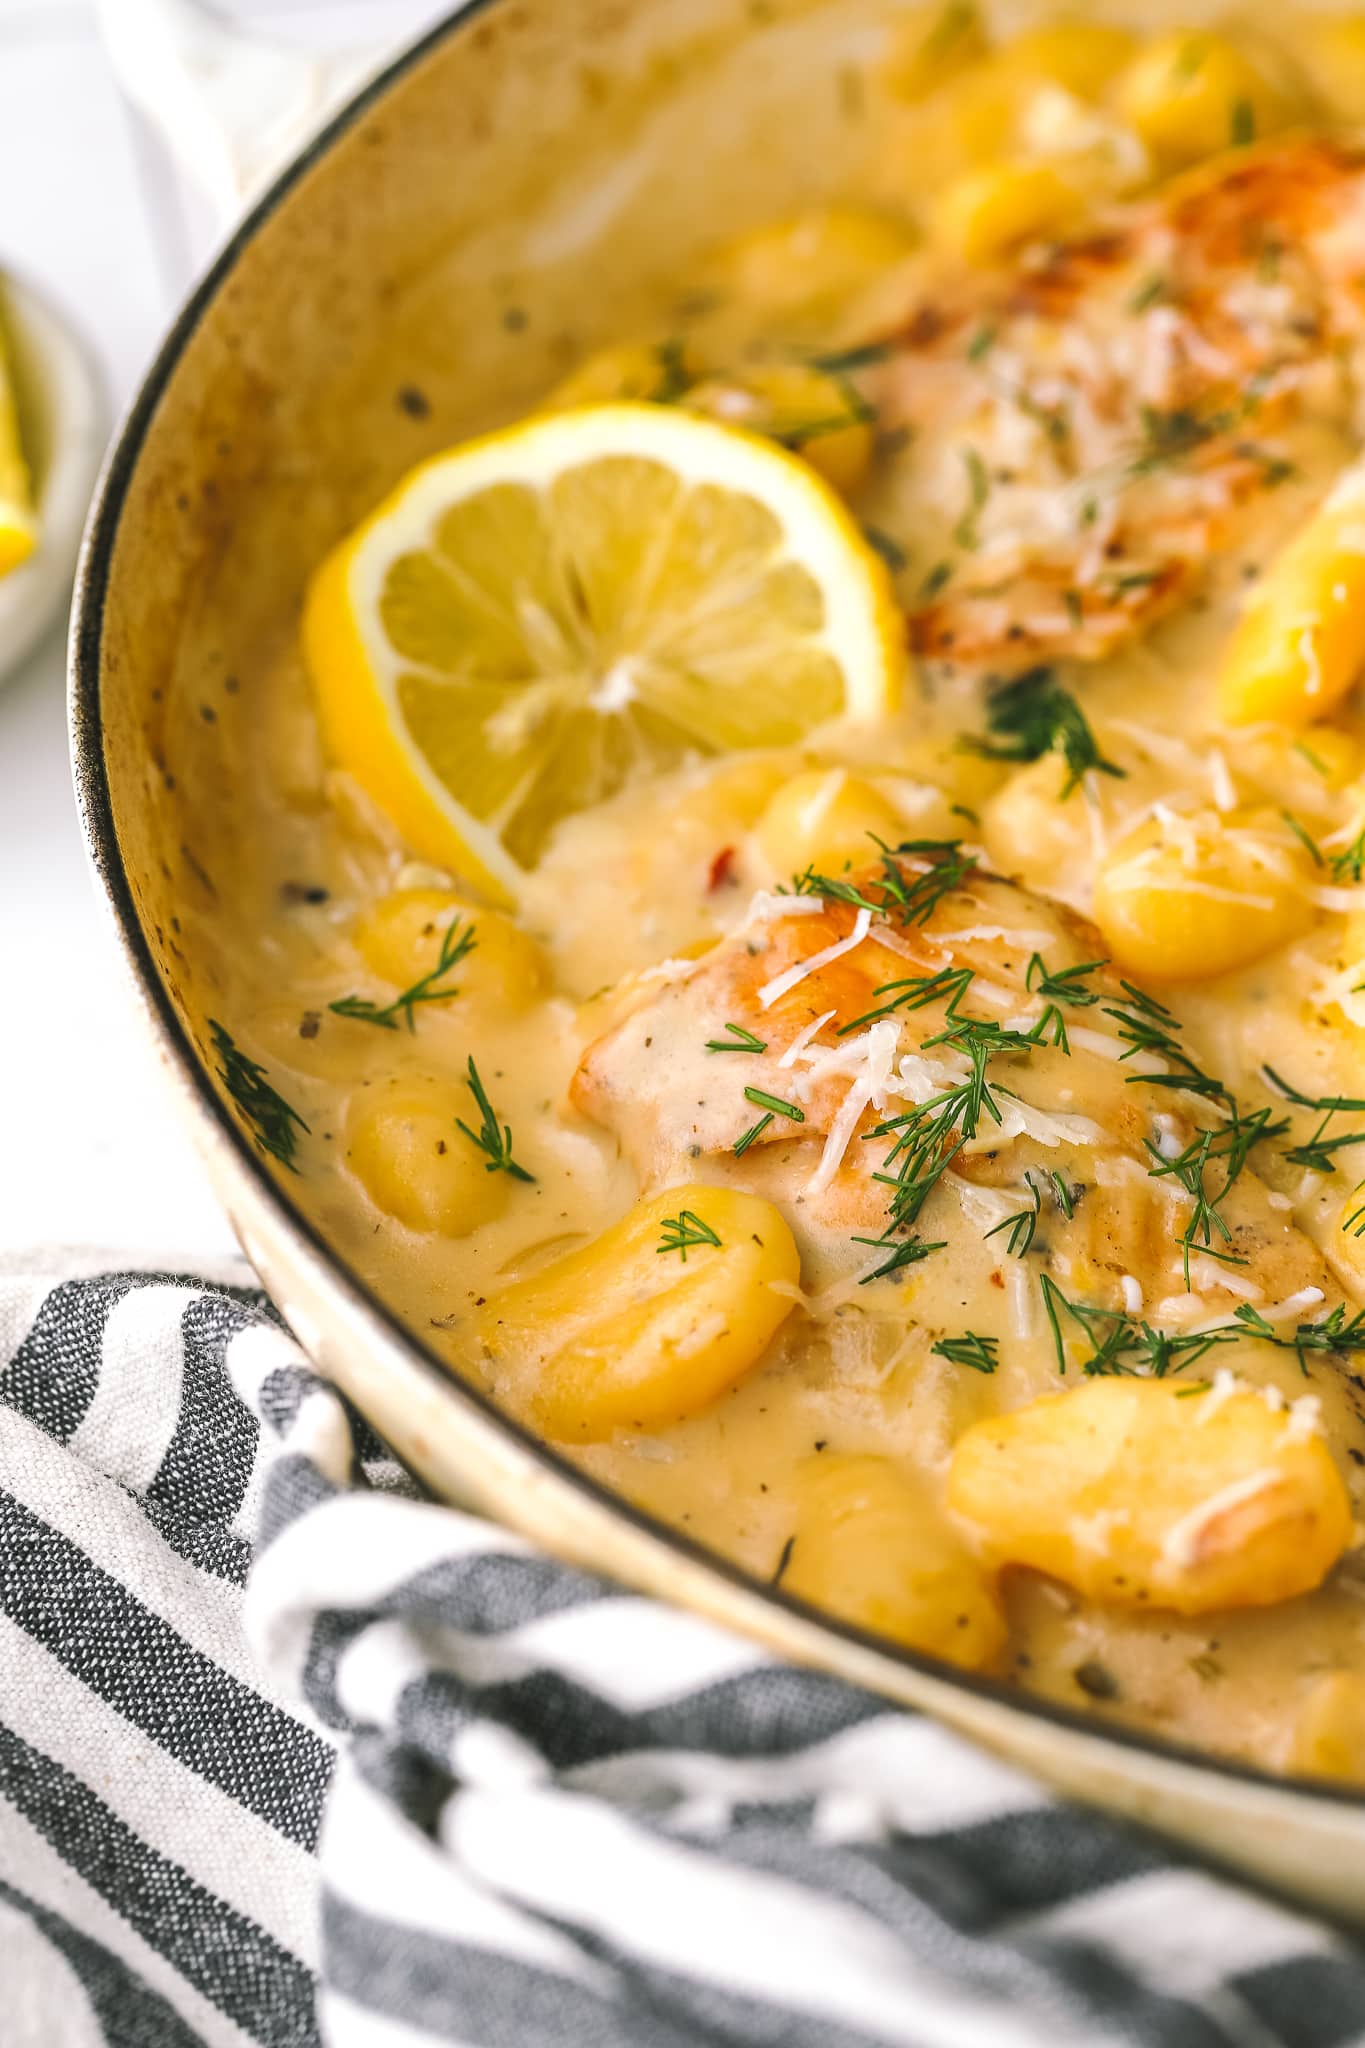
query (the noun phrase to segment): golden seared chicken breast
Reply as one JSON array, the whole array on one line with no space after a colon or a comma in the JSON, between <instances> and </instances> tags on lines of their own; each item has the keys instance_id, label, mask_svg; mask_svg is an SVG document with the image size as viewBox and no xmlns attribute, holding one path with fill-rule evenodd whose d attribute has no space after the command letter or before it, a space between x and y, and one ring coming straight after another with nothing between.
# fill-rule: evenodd
<instances>
[{"instance_id":1,"label":"golden seared chicken breast","mask_svg":"<svg viewBox=\"0 0 1365 2048\"><path fill-rule=\"evenodd\" d=\"M803 893L760 892L740 928L699 959L645 980L627 1013L588 1049L571 1086L575 1105L614 1131L647 1190L706 1173L756 1187L785 1207L822 1265L906 1272L929 1240L974 1288L1009 1252L1028 1252L1021 1269L1098 1309L1188 1324L1248 1301L1310 1306L1341 1299L1320 1253L1251 1164L1276 1122L1271 1106L1240 1102L1200 1065L1167 1005L1109 969L1099 933L1061 905L988 873L964 848L948 844L885 857L880 867L839 879L807 875Z\"/></svg>"},{"instance_id":2,"label":"golden seared chicken breast","mask_svg":"<svg viewBox=\"0 0 1365 2048\"><path fill-rule=\"evenodd\" d=\"M1250 508L1330 447L1338 460L1358 441L1360 348L1365 319L1365 153L1329 139L1296 139L1220 158L1139 201L1115 208L1068 238L1033 243L1003 264L942 271L885 341L864 381L884 436L904 436L905 447L885 474L875 513L910 549L905 589L913 647L924 656L1005 674L1057 656L1098 661L1186 596Z\"/></svg>"}]
</instances>

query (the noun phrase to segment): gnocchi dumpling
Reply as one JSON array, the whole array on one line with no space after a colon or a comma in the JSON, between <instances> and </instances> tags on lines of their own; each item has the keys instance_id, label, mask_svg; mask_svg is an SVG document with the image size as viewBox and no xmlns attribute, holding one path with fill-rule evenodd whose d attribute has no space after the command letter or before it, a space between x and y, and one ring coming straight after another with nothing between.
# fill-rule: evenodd
<instances>
[{"instance_id":1,"label":"gnocchi dumpling","mask_svg":"<svg viewBox=\"0 0 1365 2048\"><path fill-rule=\"evenodd\" d=\"M844 1619L918 1650L974 1670L995 1665L1006 1643L1006 1623L991 1573L985 1570L931 1498L923 1482L884 1457L829 1454L806 1460L797 1474L799 1510L782 1584L785 1590Z\"/></svg>"},{"instance_id":2,"label":"gnocchi dumpling","mask_svg":"<svg viewBox=\"0 0 1365 2048\"><path fill-rule=\"evenodd\" d=\"M437 966L445 937L455 925L457 938L468 934L471 945L455 967L434 986L492 996L511 1009L525 1006L541 991L545 978L544 958L535 940L503 913L471 905L453 892L438 888L417 887L396 890L378 900L358 920L354 935L357 947L370 970L399 990L410 987Z\"/></svg>"},{"instance_id":3,"label":"gnocchi dumpling","mask_svg":"<svg viewBox=\"0 0 1365 2048\"><path fill-rule=\"evenodd\" d=\"M487 1305L479 1330L489 1361L506 1361L532 1374L531 1413L548 1435L562 1442L598 1441L620 1429L657 1430L705 1407L755 1367L794 1305L800 1262L793 1234L778 1209L763 1199L728 1188L684 1185L650 1196L587 1246L499 1292Z\"/></svg>"},{"instance_id":4,"label":"gnocchi dumpling","mask_svg":"<svg viewBox=\"0 0 1365 2048\"><path fill-rule=\"evenodd\" d=\"M414 1231L459 1238L502 1213L511 1187L505 1175L487 1173L487 1162L458 1127L458 1120L468 1114L468 1094L464 1089L423 1077L392 1076L361 1089L353 1099L347 1115L345 1159L376 1207Z\"/></svg>"},{"instance_id":5,"label":"gnocchi dumpling","mask_svg":"<svg viewBox=\"0 0 1365 2048\"><path fill-rule=\"evenodd\" d=\"M1346 1487L1324 1442L1253 1391L1192 1390L1168 1381L1102 1378L968 1428L953 1450L948 1483L948 1504L981 1537L994 1560L1047 1573L1097 1601L1120 1607L1152 1606L1189 1614L1275 1604L1320 1585L1353 1537L1352 1513Z\"/></svg>"},{"instance_id":6,"label":"gnocchi dumpling","mask_svg":"<svg viewBox=\"0 0 1365 2048\"><path fill-rule=\"evenodd\" d=\"M1319 510L1283 548L1249 598L1226 651L1218 681L1219 712L1229 724L1269 722L1298 727L1327 716L1365 672L1365 466L1350 470Z\"/></svg>"},{"instance_id":7,"label":"gnocchi dumpling","mask_svg":"<svg viewBox=\"0 0 1365 2048\"><path fill-rule=\"evenodd\" d=\"M1253 962L1312 923L1312 857L1287 822L1275 812L1251 810L1220 814L1211 810L1188 814L1165 809L1146 819L1108 851L1095 878L1094 917L1118 966L1146 978L1161 980L1206 979Z\"/></svg>"},{"instance_id":8,"label":"gnocchi dumpling","mask_svg":"<svg viewBox=\"0 0 1365 2048\"><path fill-rule=\"evenodd\" d=\"M1251 142L1285 126L1294 109L1287 95L1246 52L1223 35L1203 30L1174 30L1149 42L1116 84L1116 106L1161 163L1174 168L1214 154L1234 144Z\"/></svg>"},{"instance_id":9,"label":"gnocchi dumpling","mask_svg":"<svg viewBox=\"0 0 1365 2048\"><path fill-rule=\"evenodd\" d=\"M848 868L874 865L878 857L877 838L893 847L904 835L900 814L870 783L839 768L809 771L793 776L772 798L757 823L756 836L760 850L776 877L786 880L813 865L820 872L838 875Z\"/></svg>"}]
</instances>

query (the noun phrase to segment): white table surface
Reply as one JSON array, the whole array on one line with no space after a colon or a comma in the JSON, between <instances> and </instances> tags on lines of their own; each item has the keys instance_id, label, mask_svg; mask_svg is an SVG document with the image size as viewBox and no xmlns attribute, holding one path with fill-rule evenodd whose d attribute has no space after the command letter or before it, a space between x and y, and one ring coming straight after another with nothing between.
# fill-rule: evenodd
<instances>
[{"instance_id":1,"label":"white table surface","mask_svg":"<svg viewBox=\"0 0 1365 2048\"><path fill-rule=\"evenodd\" d=\"M187 1262L229 1250L231 1235L170 1107L155 1060L141 1038L85 862L71 791L64 722L64 621L24 668L0 687L0 1255L42 1245L95 1244ZM126 404L170 314L213 246L215 223L181 186L154 135L124 102L107 63L90 5L73 0L0 0L0 265L25 273L68 311L104 366L112 419ZM328 41L374 25L376 4L239 1L238 15L299 39L315 34ZM428 7L389 0L383 26L400 34Z\"/></svg>"}]
</instances>

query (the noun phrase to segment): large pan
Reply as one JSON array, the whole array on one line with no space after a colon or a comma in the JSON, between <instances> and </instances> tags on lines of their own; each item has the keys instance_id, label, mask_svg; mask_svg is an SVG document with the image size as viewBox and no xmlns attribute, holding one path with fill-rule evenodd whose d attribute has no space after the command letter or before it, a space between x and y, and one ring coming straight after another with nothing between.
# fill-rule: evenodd
<instances>
[{"instance_id":1,"label":"large pan","mask_svg":"<svg viewBox=\"0 0 1365 2048\"><path fill-rule=\"evenodd\" d=\"M716 231L755 223L836 180L850 141L840 62L881 10L856 0L482 0L434 31L352 101L256 206L175 323L110 458L86 538L71 642L72 740L84 830L145 1020L242 1246L310 1352L435 1491L502 1519L553 1551L751 1634L780 1655L814 1663L942 1719L1070 1793L1155 1826L1307 1899L1365 1921L1365 1799L1324 1785L1286 1782L1097 1724L835 1624L739 1572L602 1489L450 1373L330 1249L299 1182L266 1167L221 1097L206 1026L221 999L223 898L212 855L246 811L247 735L266 715L272 656L294 635L302 580L334 538L425 452L524 409L574 352L631 330Z\"/></svg>"}]
</instances>

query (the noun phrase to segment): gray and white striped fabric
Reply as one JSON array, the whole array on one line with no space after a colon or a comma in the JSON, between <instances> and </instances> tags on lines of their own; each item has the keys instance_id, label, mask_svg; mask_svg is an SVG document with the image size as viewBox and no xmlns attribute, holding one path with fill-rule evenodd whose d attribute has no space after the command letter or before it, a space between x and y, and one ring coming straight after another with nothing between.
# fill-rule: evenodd
<instances>
[{"instance_id":1,"label":"gray and white striped fabric","mask_svg":"<svg viewBox=\"0 0 1365 2048\"><path fill-rule=\"evenodd\" d=\"M740 1640L548 1562L496 1529L421 1499L366 1426L314 1375L245 1270L195 1277L121 1269L91 1258L0 1272L0 2043L5 2048L300 2048L321 2038L336 2048L690 2048L699 2043L791 2048L1072 2048L1124 2043L1201 2048L1331 2048L1365 2041L1365 1956L1345 1938L1068 1807L924 1721L823 1677L778 1666Z\"/></svg>"}]
</instances>

